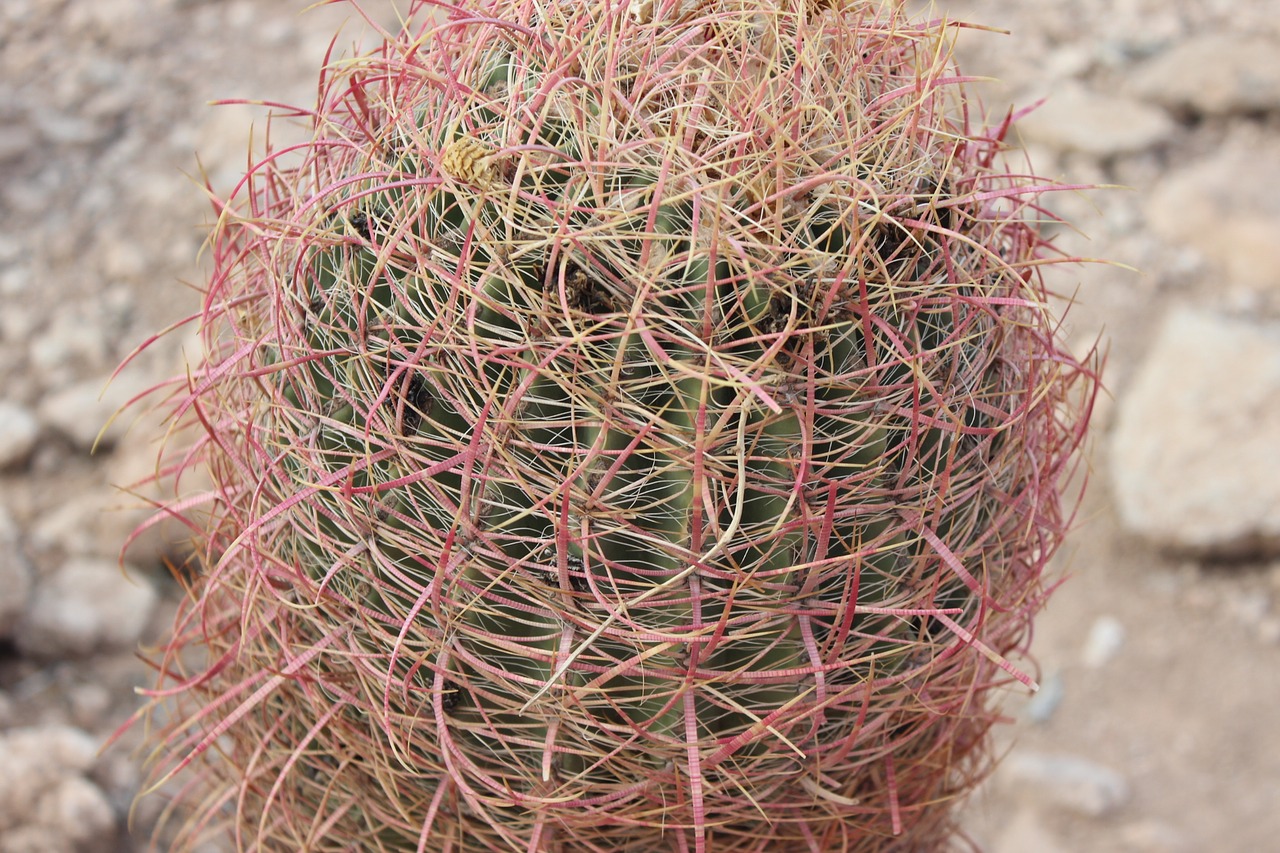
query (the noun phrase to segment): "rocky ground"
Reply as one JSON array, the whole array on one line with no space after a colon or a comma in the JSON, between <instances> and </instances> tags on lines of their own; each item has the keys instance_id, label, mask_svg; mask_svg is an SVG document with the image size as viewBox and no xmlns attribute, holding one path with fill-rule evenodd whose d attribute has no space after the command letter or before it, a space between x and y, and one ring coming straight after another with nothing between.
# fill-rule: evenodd
<instances>
[{"instance_id":1,"label":"rocky ground","mask_svg":"<svg viewBox=\"0 0 1280 853\"><path fill-rule=\"evenodd\" d=\"M1068 321L1072 341L1085 348L1102 333L1111 342L1089 495L1061 567L1067 579L1037 627L1042 691L1008 698L1011 725L1000 734L1009 757L970 809L972 831L992 853L1247 851L1274 849L1280 819L1280 422L1280 7L1275 0L1097 0L1037 4L1017 0L939 0L935 12L1013 32L966 31L958 49L965 72L1000 78L980 88L992 111L1050 98L1019 131L1036 170L1053 178L1126 187L1051 200L1080 230L1059 235L1069 251L1119 262L1056 270L1054 284L1079 300ZM134 850L124 819L141 774L127 743L98 754L99 743L137 706L131 690L149 678L130 650L162 632L177 592L161 567L162 537L144 536L121 574L116 551L140 513L136 499L114 488L148 472L156 427L126 417L99 431L120 402L180 366L180 334L107 387L110 371L137 342L193 309L205 210L198 169L224 191L244 168L246 131L264 112L246 107L207 107L209 99L250 97L308 104L316 66L344 8L299 13L304 0L3 0L0 23L0 853ZM390 18L389 0L367 0L367 6Z\"/></svg>"}]
</instances>

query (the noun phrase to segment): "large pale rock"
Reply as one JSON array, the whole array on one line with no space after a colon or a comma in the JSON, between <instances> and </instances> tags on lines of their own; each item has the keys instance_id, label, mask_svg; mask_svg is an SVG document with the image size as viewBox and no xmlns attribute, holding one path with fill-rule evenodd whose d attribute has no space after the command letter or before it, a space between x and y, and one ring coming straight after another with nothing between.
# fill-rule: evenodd
<instances>
[{"instance_id":1,"label":"large pale rock","mask_svg":"<svg viewBox=\"0 0 1280 853\"><path fill-rule=\"evenodd\" d=\"M1214 115L1280 110L1280 42L1274 38L1228 33L1205 33L1178 43L1144 63L1129 79L1129 87L1134 94L1169 107L1190 109L1198 113Z\"/></svg>"},{"instance_id":2,"label":"large pale rock","mask_svg":"<svg viewBox=\"0 0 1280 853\"><path fill-rule=\"evenodd\" d=\"M148 582L132 571L127 578L113 560L81 557L70 559L49 576L39 579L28 610L15 632L16 643L22 651L44 659L86 655L96 652L131 648L137 644L156 603L157 594Z\"/></svg>"},{"instance_id":3,"label":"large pale rock","mask_svg":"<svg viewBox=\"0 0 1280 853\"><path fill-rule=\"evenodd\" d=\"M1280 392L1280 325L1228 318L1182 308L1172 311L1127 391L1121 394L1110 450L1110 467L1118 511L1125 526L1169 550L1208 556L1229 557L1280 553Z\"/></svg>"},{"instance_id":4,"label":"large pale rock","mask_svg":"<svg viewBox=\"0 0 1280 853\"><path fill-rule=\"evenodd\" d=\"M1025 139L1057 149L1075 151L1101 157L1105 157L1144 150L1167 139L1175 129L1174 121L1161 109L1126 97L1096 91L1077 84L1067 84L1055 91L1046 102L1019 122L1018 131Z\"/></svg>"},{"instance_id":5,"label":"large pale rock","mask_svg":"<svg viewBox=\"0 0 1280 853\"><path fill-rule=\"evenodd\" d=\"M1280 196L1275 189L1280 183L1280 144L1246 140L1230 142L1212 155L1170 172L1149 194L1144 211L1151 229L1173 245L1193 248L1218 265L1233 283L1260 289L1280 289Z\"/></svg>"}]
</instances>

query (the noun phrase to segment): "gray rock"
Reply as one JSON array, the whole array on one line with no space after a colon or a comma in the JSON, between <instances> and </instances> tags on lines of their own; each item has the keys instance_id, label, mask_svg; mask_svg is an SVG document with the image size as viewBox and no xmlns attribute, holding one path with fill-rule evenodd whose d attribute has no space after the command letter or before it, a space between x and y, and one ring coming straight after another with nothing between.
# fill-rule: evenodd
<instances>
[{"instance_id":1,"label":"gray rock","mask_svg":"<svg viewBox=\"0 0 1280 853\"><path fill-rule=\"evenodd\" d=\"M47 577L39 579L29 608L15 631L15 639L20 650L35 657L47 659L70 656L82 656L101 651L135 647L156 603L157 594L148 582L132 573L126 578L113 560L78 557L68 561Z\"/></svg>"},{"instance_id":2,"label":"gray rock","mask_svg":"<svg viewBox=\"0 0 1280 853\"><path fill-rule=\"evenodd\" d=\"M27 155L35 148L36 136L32 128L25 126L8 125L0 128L0 165L16 161Z\"/></svg>"},{"instance_id":3,"label":"gray rock","mask_svg":"<svg viewBox=\"0 0 1280 853\"><path fill-rule=\"evenodd\" d=\"M29 530L28 545L33 554L75 555L93 557L118 553L138 528L156 514L156 509L143 498L148 495L162 501L165 497L162 487L144 484L135 491L127 491L137 480L111 477L109 483L95 484L79 494L42 513ZM160 568L165 557L178 557L190 552L191 531L174 519L161 519L140 532L130 543L126 556L129 562L144 569ZM197 473L189 482L203 482Z\"/></svg>"},{"instance_id":4,"label":"gray rock","mask_svg":"<svg viewBox=\"0 0 1280 853\"><path fill-rule=\"evenodd\" d=\"M1198 113L1214 115L1280 110L1280 42L1273 38L1232 33L1205 33L1175 44L1142 65L1130 76L1129 87L1134 94L1169 107L1190 109Z\"/></svg>"},{"instance_id":5,"label":"gray rock","mask_svg":"<svg viewBox=\"0 0 1280 853\"><path fill-rule=\"evenodd\" d=\"M37 114L37 125L45 141L57 145L90 145L104 139L112 130L109 124L95 121L85 117L72 114L51 112Z\"/></svg>"},{"instance_id":6,"label":"gray rock","mask_svg":"<svg viewBox=\"0 0 1280 853\"><path fill-rule=\"evenodd\" d=\"M95 730L104 723L111 708L114 696L112 691L103 684L91 683L74 684L65 689L64 693L70 713L70 719L78 726L87 730Z\"/></svg>"},{"instance_id":7,"label":"gray rock","mask_svg":"<svg viewBox=\"0 0 1280 853\"><path fill-rule=\"evenodd\" d=\"M14 729L0 735L0 809L0 851L28 851L46 853L63 850L79 853L95 853L114 849L116 816L105 794L86 777L96 760L97 741L85 732L68 726L47 725Z\"/></svg>"},{"instance_id":8,"label":"gray rock","mask_svg":"<svg viewBox=\"0 0 1280 853\"><path fill-rule=\"evenodd\" d=\"M1091 761L1077 756L1014 751L1006 760L1000 771L1005 781L1048 804L1080 816L1096 818L1114 813L1128 801L1131 792L1128 782L1120 773Z\"/></svg>"},{"instance_id":9,"label":"gray rock","mask_svg":"<svg viewBox=\"0 0 1280 853\"><path fill-rule=\"evenodd\" d=\"M113 548L122 545L128 534L129 527L115 524L122 512L118 508L123 501L120 495L113 495L105 488L91 488L52 507L35 519L29 532L29 544L34 554L54 552L64 555L99 556Z\"/></svg>"},{"instance_id":10,"label":"gray rock","mask_svg":"<svg viewBox=\"0 0 1280 853\"><path fill-rule=\"evenodd\" d=\"M21 240L12 235L0 234L0 267L4 267L16 262L24 256L24 246ZM3 162L3 145L0 143L0 162Z\"/></svg>"},{"instance_id":11,"label":"gray rock","mask_svg":"<svg viewBox=\"0 0 1280 853\"><path fill-rule=\"evenodd\" d=\"M1280 436L1280 325L1238 320L1182 308L1172 311L1128 389L1121 392L1110 448L1110 473L1119 515L1124 526L1167 550L1200 556L1231 557L1280 553L1280 454L1276 450L1276 436Z\"/></svg>"},{"instance_id":12,"label":"gray rock","mask_svg":"<svg viewBox=\"0 0 1280 853\"><path fill-rule=\"evenodd\" d=\"M37 804L33 817L36 824L57 829L78 853L105 853L115 848L116 816L105 794L94 784L82 776L68 776L46 791Z\"/></svg>"},{"instance_id":13,"label":"gray rock","mask_svg":"<svg viewBox=\"0 0 1280 853\"><path fill-rule=\"evenodd\" d=\"M32 366L43 374L59 377L77 377L102 370L106 365L109 346L107 338L109 332L100 311L85 311L82 305L78 309L61 312L48 326L32 336L29 351ZM92 320L86 318L91 312ZM68 379L62 378L64 385Z\"/></svg>"},{"instance_id":14,"label":"gray rock","mask_svg":"<svg viewBox=\"0 0 1280 853\"><path fill-rule=\"evenodd\" d=\"M97 751L97 742L84 731L65 725L46 725L12 729L0 734L0 765L8 771L0 776L0 803L15 803L23 806L24 812L29 812L40 792L65 775L86 773L93 764Z\"/></svg>"},{"instance_id":15,"label":"gray rock","mask_svg":"<svg viewBox=\"0 0 1280 853\"><path fill-rule=\"evenodd\" d=\"M8 401L0 401L0 470L19 465L26 460L35 446L39 431L39 423L35 415L25 407Z\"/></svg>"},{"instance_id":16,"label":"gray rock","mask_svg":"<svg viewBox=\"0 0 1280 853\"><path fill-rule=\"evenodd\" d=\"M1059 149L1103 157L1140 151L1151 147L1169 138L1176 127L1164 110L1121 96L1098 92L1077 84L1067 84L1054 92L1046 102L1019 122L1018 131L1025 139Z\"/></svg>"},{"instance_id":17,"label":"gray rock","mask_svg":"<svg viewBox=\"0 0 1280 853\"><path fill-rule=\"evenodd\" d=\"M28 292L31 284L34 279L30 267L24 264L19 264L0 271L0 295L11 297L17 296ZM26 335L20 331L10 340L24 340ZM11 324L7 321L7 314L3 327L7 335ZM32 328L34 324L27 322L17 325ZM11 309L6 304L6 312Z\"/></svg>"},{"instance_id":18,"label":"gray rock","mask_svg":"<svg viewBox=\"0 0 1280 853\"><path fill-rule=\"evenodd\" d=\"M10 638L28 603L32 583L31 568L21 550L17 526L6 510L0 505L0 639Z\"/></svg>"},{"instance_id":19,"label":"gray rock","mask_svg":"<svg viewBox=\"0 0 1280 853\"><path fill-rule=\"evenodd\" d=\"M144 381L135 376L122 375L109 382L106 376L78 382L43 399L39 404L38 413L41 420L67 437L81 450L109 448L119 441L136 415L128 412L120 413L127 402L146 387Z\"/></svg>"},{"instance_id":20,"label":"gray rock","mask_svg":"<svg viewBox=\"0 0 1280 853\"><path fill-rule=\"evenodd\" d=\"M16 298L18 292L10 293L5 286L16 277L20 278L25 271L21 269L0 270L0 298L6 301L4 313L0 318L0 340L14 342L16 348L27 341L39 325L39 319L34 312L23 307ZM6 390L15 397L23 396L22 391L15 387L10 387ZM16 355L11 355L5 352L4 347L0 345L0 357L16 359Z\"/></svg>"},{"instance_id":21,"label":"gray rock","mask_svg":"<svg viewBox=\"0 0 1280 853\"><path fill-rule=\"evenodd\" d=\"M150 442L127 440L119 446L108 461L106 468L107 480L115 489L94 518L96 541L118 548L156 513L155 506L172 499L172 484L158 484L152 480L157 469L157 446ZM191 552L191 531L179 521L168 517L152 524L133 538L126 556L129 561L144 568L160 566L165 558L180 558ZM204 470L194 470L183 474L184 491L195 492L212 486ZM165 434L166 427L159 417L149 417L135 428L138 436L159 436ZM171 436L172 446L182 446L192 438L188 435Z\"/></svg>"},{"instance_id":22,"label":"gray rock","mask_svg":"<svg viewBox=\"0 0 1280 853\"><path fill-rule=\"evenodd\" d=\"M78 853L67 839L54 828L41 825L32 824L14 827L6 831L0 839L0 853Z\"/></svg>"}]
</instances>

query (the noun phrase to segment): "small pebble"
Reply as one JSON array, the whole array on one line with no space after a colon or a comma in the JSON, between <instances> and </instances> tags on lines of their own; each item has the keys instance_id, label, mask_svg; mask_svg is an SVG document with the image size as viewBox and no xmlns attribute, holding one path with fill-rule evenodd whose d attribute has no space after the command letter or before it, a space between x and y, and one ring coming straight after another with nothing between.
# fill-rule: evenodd
<instances>
[{"instance_id":1,"label":"small pebble","mask_svg":"<svg viewBox=\"0 0 1280 853\"><path fill-rule=\"evenodd\" d=\"M1105 614L1095 620L1088 633L1083 652L1083 661L1086 667L1095 669L1100 668L1110 662L1119 652L1124 645L1126 634L1124 626L1114 617Z\"/></svg>"},{"instance_id":2,"label":"small pebble","mask_svg":"<svg viewBox=\"0 0 1280 853\"><path fill-rule=\"evenodd\" d=\"M0 401L0 470L17 466L26 460L34 448L39 434L39 422L33 413L24 407L11 402Z\"/></svg>"}]
</instances>

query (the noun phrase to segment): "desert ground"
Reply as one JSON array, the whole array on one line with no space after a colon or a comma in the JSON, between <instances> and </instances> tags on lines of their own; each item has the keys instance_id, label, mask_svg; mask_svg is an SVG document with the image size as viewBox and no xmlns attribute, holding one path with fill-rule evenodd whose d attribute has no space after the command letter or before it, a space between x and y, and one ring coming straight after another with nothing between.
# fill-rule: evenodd
<instances>
[{"instance_id":1,"label":"desert ground","mask_svg":"<svg viewBox=\"0 0 1280 853\"><path fill-rule=\"evenodd\" d=\"M1046 203L1075 227L1056 226L1058 243L1071 254L1110 261L1052 269L1054 289L1075 301L1065 327L1073 347L1106 343L1105 384L1090 448L1090 488L1055 568L1062 582L1038 623L1033 649L1040 692L1011 691L998 740L1004 763L964 811L971 834L991 853L1194 853L1280 850L1280 398L1280 2L1276 0L940 0L918 13L982 25L958 30L957 58L991 116L1045 101L1018 123L1017 140L1038 175L1109 188L1053 195ZM158 429L145 415L110 416L140 389L179 371L195 343L179 330L107 384L116 365L145 338L197 310L209 207L202 183L225 193L245 170L250 133L262 138L266 109L208 104L220 98L310 104L320 59L339 24L348 21L338 45L351 45L362 29L343 5L304 11L304 0L5 0L0 5L0 853L137 851L158 806L146 800L129 822L130 805L144 775L135 735L99 753L100 744L139 706L133 688L152 682L134 649L163 635L179 591L162 564L171 547L161 533L142 536L120 571L118 549L145 511L120 487L150 472ZM393 0L364 0L376 17L394 21Z\"/></svg>"}]
</instances>

